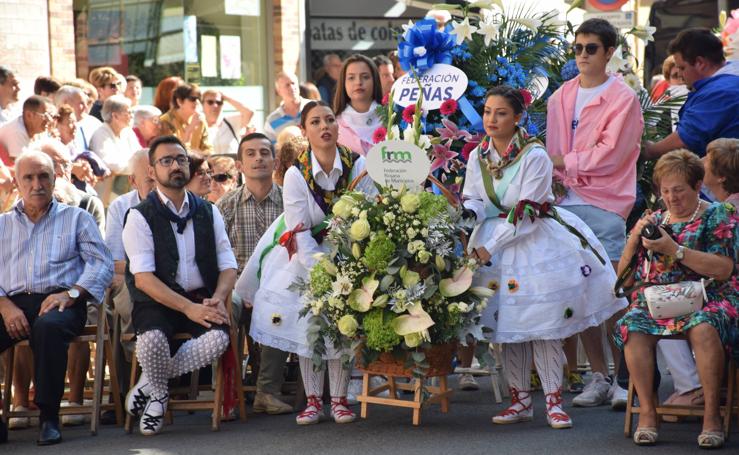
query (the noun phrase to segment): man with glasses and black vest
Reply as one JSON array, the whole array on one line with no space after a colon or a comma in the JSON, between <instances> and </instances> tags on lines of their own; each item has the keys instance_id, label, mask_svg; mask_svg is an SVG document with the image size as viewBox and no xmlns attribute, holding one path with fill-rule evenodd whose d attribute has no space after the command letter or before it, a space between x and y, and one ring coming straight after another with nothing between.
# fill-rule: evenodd
<instances>
[{"instance_id":1,"label":"man with glasses and black vest","mask_svg":"<svg viewBox=\"0 0 739 455\"><path fill-rule=\"evenodd\" d=\"M614 266L618 263L625 244L626 232L625 222L636 199L636 163L639 156L643 122L640 105L635 93L622 79L620 75L606 73L607 66L618 45L618 31L608 22L601 19L588 19L576 30L574 48L579 75L563 84L548 100L547 121L547 150L555 167L555 177L562 181L566 192L559 204L578 216L590 227L604 246ZM593 371L593 379L573 401L575 406L596 406L606 403L614 393L618 394L615 401L624 404L626 391L611 383L603 351L600 326L588 328L580 334ZM615 359L621 358L620 352L611 346Z\"/></svg>"},{"instance_id":2,"label":"man with glasses and black vest","mask_svg":"<svg viewBox=\"0 0 739 455\"><path fill-rule=\"evenodd\" d=\"M229 344L228 326L230 318L224 306L235 284L237 265L224 226L223 218L216 207L184 190L189 178L189 159L184 144L174 136L164 136L153 140L149 150L149 174L156 182L156 188L139 204L129 210L123 231L123 243L127 259L126 281L133 304L133 325L137 334L136 355L143 371L137 384L129 390L126 400L126 410L132 415L141 415L140 430L145 436L161 432L168 401L168 380L211 364L226 350ZM186 331L194 337L181 345L174 355L170 355L170 341L173 334Z\"/></svg>"}]
</instances>

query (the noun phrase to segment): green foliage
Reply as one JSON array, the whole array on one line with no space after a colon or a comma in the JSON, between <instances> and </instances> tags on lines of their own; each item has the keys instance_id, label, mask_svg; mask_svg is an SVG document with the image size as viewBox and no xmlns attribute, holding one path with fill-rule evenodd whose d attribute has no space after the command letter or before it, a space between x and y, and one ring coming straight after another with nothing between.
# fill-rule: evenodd
<instances>
[{"instance_id":1,"label":"green foliage","mask_svg":"<svg viewBox=\"0 0 739 455\"><path fill-rule=\"evenodd\" d=\"M448 210L449 204L445 197L428 192L420 192L420 205L418 210L418 214L420 219L424 225L427 225L430 220L435 217L446 212Z\"/></svg>"},{"instance_id":2,"label":"green foliage","mask_svg":"<svg viewBox=\"0 0 739 455\"><path fill-rule=\"evenodd\" d=\"M369 270L377 272L382 272L386 271L389 262L394 256L396 246L394 242L392 242L384 232L379 232L371 239L365 250L362 260Z\"/></svg>"},{"instance_id":3,"label":"green foliage","mask_svg":"<svg viewBox=\"0 0 739 455\"><path fill-rule=\"evenodd\" d=\"M376 351L385 352L392 350L397 345L401 342L401 337L395 333L391 324L395 316L379 308L369 312L364 316L363 325L366 336L366 346L371 349Z\"/></svg>"},{"instance_id":4,"label":"green foliage","mask_svg":"<svg viewBox=\"0 0 739 455\"><path fill-rule=\"evenodd\" d=\"M332 290L333 277L324 269L322 265L318 264L312 268L310 272L310 286L311 292L315 295L322 295Z\"/></svg>"}]
</instances>

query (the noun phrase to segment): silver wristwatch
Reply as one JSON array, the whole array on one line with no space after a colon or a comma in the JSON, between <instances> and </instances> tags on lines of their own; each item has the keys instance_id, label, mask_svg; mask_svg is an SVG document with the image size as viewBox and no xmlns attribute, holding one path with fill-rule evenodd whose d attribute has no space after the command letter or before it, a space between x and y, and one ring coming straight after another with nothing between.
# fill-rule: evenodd
<instances>
[{"instance_id":1,"label":"silver wristwatch","mask_svg":"<svg viewBox=\"0 0 739 455\"><path fill-rule=\"evenodd\" d=\"M80 296L80 292L79 290L75 288L70 288L72 289L67 290L67 295L74 301L76 301Z\"/></svg>"},{"instance_id":2,"label":"silver wristwatch","mask_svg":"<svg viewBox=\"0 0 739 455\"><path fill-rule=\"evenodd\" d=\"M675 257L677 261L681 261L684 259L685 253L685 247L680 245L679 245L676 251L675 256Z\"/></svg>"}]
</instances>

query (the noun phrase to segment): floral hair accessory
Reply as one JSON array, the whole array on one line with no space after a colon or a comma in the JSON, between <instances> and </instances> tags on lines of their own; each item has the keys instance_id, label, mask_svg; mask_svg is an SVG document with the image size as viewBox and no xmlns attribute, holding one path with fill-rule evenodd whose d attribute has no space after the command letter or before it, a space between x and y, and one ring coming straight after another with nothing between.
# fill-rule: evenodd
<instances>
[{"instance_id":1,"label":"floral hair accessory","mask_svg":"<svg viewBox=\"0 0 739 455\"><path fill-rule=\"evenodd\" d=\"M524 101L524 108L528 108L531 104L533 100L533 97L530 91L526 89L520 89L519 92L522 96Z\"/></svg>"}]
</instances>

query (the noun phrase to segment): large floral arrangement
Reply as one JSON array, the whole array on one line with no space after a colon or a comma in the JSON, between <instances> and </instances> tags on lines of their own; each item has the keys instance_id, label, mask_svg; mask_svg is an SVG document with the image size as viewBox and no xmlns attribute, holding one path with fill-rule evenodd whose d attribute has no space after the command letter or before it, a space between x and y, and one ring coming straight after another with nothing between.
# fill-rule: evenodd
<instances>
[{"instance_id":1,"label":"large floral arrangement","mask_svg":"<svg viewBox=\"0 0 739 455\"><path fill-rule=\"evenodd\" d=\"M566 40L567 22L558 20L559 11L535 12L529 7L521 6L506 12L500 1L473 1L461 5L434 5L435 10L450 10L455 16L439 30L435 20L427 19L403 26L404 32L399 37L399 59L404 70L421 74L437 63L450 64L462 70L468 77L468 87L460 100L447 100L440 109L422 113L420 127L422 134L430 136L425 149L432 160L432 170L452 192L458 193L462 187L465 165L469 154L481 141L484 133L480 116L486 90L492 86L506 84L522 90L532 103L522 123L529 134L544 135L546 99L561 83L559 76L561 68L567 60L568 44ZM395 105L389 97L377 110L386 123L375 135L376 143L387 138L393 125L405 131L419 108L413 104L405 108Z\"/></svg>"},{"instance_id":2,"label":"large floral arrangement","mask_svg":"<svg viewBox=\"0 0 739 455\"><path fill-rule=\"evenodd\" d=\"M293 288L302 294L306 304L302 315L309 318L309 340L314 350L313 360L317 365L326 351L326 339L345 351L344 361L349 361L354 349L360 349L364 362L370 362L383 352L402 354L415 350L417 354L430 345L442 344L466 339L468 334L481 339L480 314L492 290L471 286L476 262L463 256L460 235L463 224L458 210L451 207L445 197L424 191L385 188L374 197L358 192L346 192L334 205L326 239L332 246L331 253L322 256L311 270L308 280L297 282ZM423 367L423 356L414 355L413 360Z\"/></svg>"}]
</instances>

